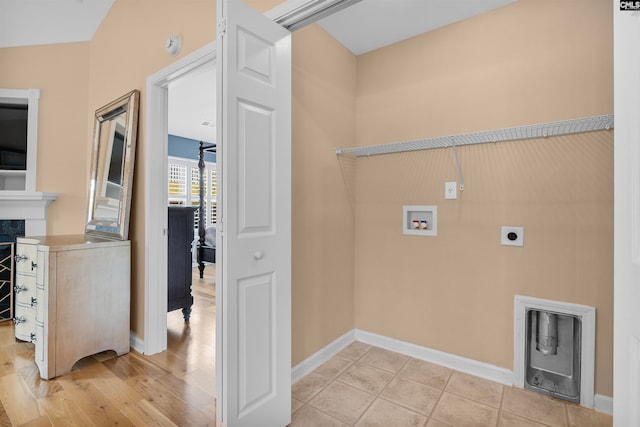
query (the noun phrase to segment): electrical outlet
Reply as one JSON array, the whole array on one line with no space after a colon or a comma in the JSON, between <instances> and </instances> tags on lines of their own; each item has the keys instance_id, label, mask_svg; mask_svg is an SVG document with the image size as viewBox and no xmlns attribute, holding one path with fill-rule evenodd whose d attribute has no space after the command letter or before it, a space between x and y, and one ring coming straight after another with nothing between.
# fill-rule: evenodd
<instances>
[{"instance_id":1,"label":"electrical outlet","mask_svg":"<svg viewBox=\"0 0 640 427\"><path fill-rule=\"evenodd\" d=\"M522 247L524 244L524 228L522 227L503 226L501 229L501 244L509 246L518 246Z\"/></svg>"},{"instance_id":2,"label":"electrical outlet","mask_svg":"<svg viewBox=\"0 0 640 427\"><path fill-rule=\"evenodd\" d=\"M444 194L445 199L454 200L457 198L457 182L453 181L455 182L445 182L445 196Z\"/></svg>"}]
</instances>

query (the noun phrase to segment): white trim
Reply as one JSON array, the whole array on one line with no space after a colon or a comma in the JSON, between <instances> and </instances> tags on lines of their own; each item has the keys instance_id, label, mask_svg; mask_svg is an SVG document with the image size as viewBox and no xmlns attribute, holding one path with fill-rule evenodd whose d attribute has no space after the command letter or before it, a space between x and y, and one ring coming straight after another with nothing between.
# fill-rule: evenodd
<instances>
[{"instance_id":1,"label":"white trim","mask_svg":"<svg viewBox=\"0 0 640 427\"><path fill-rule=\"evenodd\" d=\"M35 192L36 188L37 164L38 125L39 105L40 89L28 89L28 112L27 135L27 173L25 183L25 191Z\"/></svg>"},{"instance_id":2,"label":"white trim","mask_svg":"<svg viewBox=\"0 0 640 427\"><path fill-rule=\"evenodd\" d=\"M40 89L0 89L0 102L5 103L16 103L28 106L27 127L27 155L24 191L32 193L36 191L37 161L38 124Z\"/></svg>"},{"instance_id":3,"label":"white trim","mask_svg":"<svg viewBox=\"0 0 640 427\"><path fill-rule=\"evenodd\" d=\"M295 382L329 360L354 341L358 341L370 345L396 352L418 359L433 363L509 386L513 385L513 372L507 369L455 355L428 348L358 329L352 329L292 368L292 382Z\"/></svg>"},{"instance_id":4,"label":"white trim","mask_svg":"<svg viewBox=\"0 0 640 427\"><path fill-rule=\"evenodd\" d=\"M613 398L611 397L598 394L595 394L594 399L594 410L605 413L613 416Z\"/></svg>"},{"instance_id":5,"label":"white trim","mask_svg":"<svg viewBox=\"0 0 640 427\"><path fill-rule=\"evenodd\" d=\"M526 309L543 310L572 315L580 318L582 323L581 334L581 347L580 404L592 408L594 407L594 383L595 361L595 338L596 316L595 308L588 306L517 295L514 299L514 382L517 387L524 388L525 368L526 326Z\"/></svg>"},{"instance_id":6,"label":"white trim","mask_svg":"<svg viewBox=\"0 0 640 427\"><path fill-rule=\"evenodd\" d=\"M0 220L25 220L25 236L42 236L47 234L47 215L48 207L52 201L56 200L58 193L29 192L21 191L0 191Z\"/></svg>"},{"instance_id":7,"label":"white trim","mask_svg":"<svg viewBox=\"0 0 640 427\"><path fill-rule=\"evenodd\" d=\"M144 354L152 354L164 351L167 347L166 311L167 307L167 217L166 213L167 203L167 168L168 146L167 113L168 95L167 87L169 83L201 67L211 64L216 58L215 43L212 42L152 75L147 78L146 111L147 131L145 145L146 149L145 164L145 211L147 212L145 224L145 265Z\"/></svg>"},{"instance_id":8,"label":"white trim","mask_svg":"<svg viewBox=\"0 0 640 427\"><path fill-rule=\"evenodd\" d=\"M513 385L513 373L508 369L452 354L436 350L388 337L369 332L355 329L355 340L378 347L397 352L422 360L450 368L454 370L466 373L489 380L509 386Z\"/></svg>"},{"instance_id":9,"label":"white trim","mask_svg":"<svg viewBox=\"0 0 640 427\"><path fill-rule=\"evenodd\" d=\"M131 331L130 332L130 347L134 350L142 354L144 354L144 341L142 340Z\"/></svg>"},{"instance_id":10,"label":"white trim","mask_svg":"<svg viewBox=\"0 0 640 427\"><path fill-rule=\"evenodd\" d=\"M352 329L315 353L293 367L291 376L293 384L329 360L354 341L358 341L370 345L393 351L418 359L444 366L457 371L463 372L508 386L514 385L514 373L508 369L428 348L358 329ZM613 397L596 394L594 398L595 403L592 407L597 411L613 415Z\"/></svg>"},{"instance_id":11,"label":"white trim","mask_svg":"<svg viewBox=\"0 0 640 427\"><path fill-rule=\"evenodd\" d=\"M266 16L275 22L292 31L302 28L361 1L362 0L290 0L265 13Z\"/></svg>"},{"instance_id":12,"label":"white trim","mask_svg":"<svg viewBox=\"0 0 640 427\"><path fill-rule=\"evenodd\" d=\"M582 118L501 129L430 138L425 139L351 148L336 149L336 154L350 154L358 157L440 148L454 147L458 146L537 138L541 138L587 132L612 129L614 125L614 115L605 115Z\"/></svg>"},{"instance_id":13,"label":"white trim","mask_svg":"<svg viewBox=\"0 0 640 427\"><path fill-rule=\"evenodd\" d=\"M293 383L305 376L333 357L338 353L345 348L355 340L355 334L356 330L352 329L315 353L292 368L291 381Z\"/></svg>"}]
</instances>

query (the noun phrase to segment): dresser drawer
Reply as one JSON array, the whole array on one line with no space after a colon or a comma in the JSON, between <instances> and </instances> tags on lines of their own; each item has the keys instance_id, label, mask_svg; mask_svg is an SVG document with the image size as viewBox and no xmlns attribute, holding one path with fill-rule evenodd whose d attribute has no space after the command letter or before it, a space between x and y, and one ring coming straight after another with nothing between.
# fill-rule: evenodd
<instances>
[{"instance_id":1,"label":"dresser drawer","mask_svg":"<svg viewBox=\"0 0 640 427\"><path fill-rule=\"evenodd\" d=\"M28 276L23 274L17 274L15 281L15 293L16 303L20 303L26 305L30 305L32 302L32 298L36 298L36 277L32 276Z\"/></svg>"},{"instance_id":2,"label":"dresser drawer","mask_svg":"<svg viewBox=\"0 0 640 427\"><path fill-rule=\"evenodd\" d=\"M25 306L17 303L16 308L16 316L14 320L15 326L15 337L24 341L33 342L35 337L36 325L35 319L36 313L35 309L30 306Z\"/></svg>"},{"instance_id":3,"label":"dresser drawer","mask_svg":"<svg viewBox=\"0 0 640 427\"><path fill-rule=\"evenodd\" d=\"M37 264L37 246L23 243L19 243L17 244L15 260L16 272L19 274L35 274L35 267Z\"/></svg>"}]
</instances>

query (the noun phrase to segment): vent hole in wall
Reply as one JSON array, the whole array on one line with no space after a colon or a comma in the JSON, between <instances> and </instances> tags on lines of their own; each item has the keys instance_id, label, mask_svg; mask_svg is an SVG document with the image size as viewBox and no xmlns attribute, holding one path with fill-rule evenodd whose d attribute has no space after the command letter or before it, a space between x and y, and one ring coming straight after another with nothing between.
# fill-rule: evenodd
<instances>
[{"instance_id":1,"label":"vent hole in wall","mask_svg":"<svg viewBox=\"0 0 640 427\"><path fill-rule=\"evenodd\" d=\"M527 310L527 334L525 356L525 388L565 400L573 402L580 402L581 332L581 320L575 316L542 310Z\"/></svg>"}]
</instances>

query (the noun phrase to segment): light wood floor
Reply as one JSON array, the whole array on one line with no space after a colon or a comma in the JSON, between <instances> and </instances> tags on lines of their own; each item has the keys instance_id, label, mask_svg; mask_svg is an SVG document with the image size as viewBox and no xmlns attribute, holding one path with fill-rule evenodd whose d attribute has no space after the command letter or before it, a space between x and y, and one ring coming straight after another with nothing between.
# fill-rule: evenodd
<instances>
[{"instance_id":1,"label":"light wood floor","mask_svg":"<svg viewBox=\"0 0 640 427\"><path fill-rule=\"evenodd\" d=\"M107 352L83 359L75 365L71 373L49 381L41 380L34 359L34 344L14 340L14 324L9 321L0 323L0 426L171 426L215 426L215 266L207 266L204 279L198 279L197 270L193 277L193 292L195 300L190 322L185 324L180 310L168 313L168 351L147 357L134 351L117 358L114 352Z\"/></svg>"}]
</instances>

